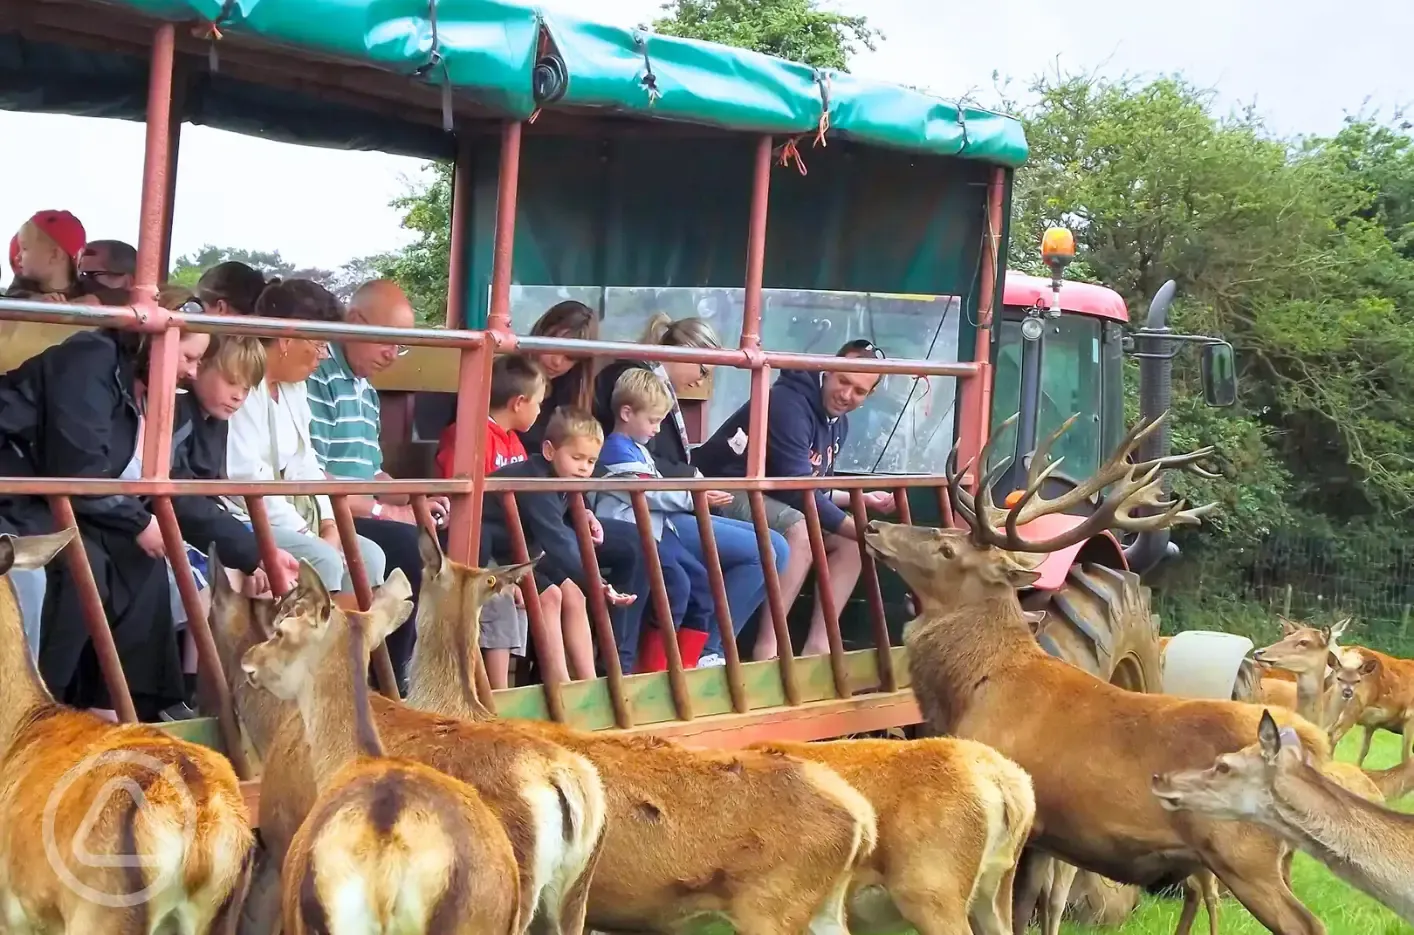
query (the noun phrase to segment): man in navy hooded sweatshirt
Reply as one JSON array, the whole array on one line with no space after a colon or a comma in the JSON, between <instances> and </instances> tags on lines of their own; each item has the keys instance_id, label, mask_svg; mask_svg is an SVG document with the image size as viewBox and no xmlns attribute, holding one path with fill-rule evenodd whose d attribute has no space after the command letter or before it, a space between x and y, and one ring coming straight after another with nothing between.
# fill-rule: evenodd
<instances>
[{"instance_id":1,"label":"man in navy hooded sweatshirt","mask_svg":"<svg viewBox=\"0 0 1414 935\"><path fill-rule=\"evenodd\" d=\"M790 371L783 372L773 385L770 396L765 453L767 476L830 476L848 432L848 414L864 403L882 377L875 373ZM849 492L821 489L813 491L776 491L764 497L768 525L785 536L791 553L780 579L783 599L787 608L794 601L813 562L803 510L805 496L815 497L823 529L835 606L841 609L855 587L861 568L857 539L860 533L848 511ZM692 463L707 477L745 477L750 403L739 408L692 456ZM817 655L829 652L822 606L817 602L802 655ZM749 522L752 518L747 494L738 491L732 503L714 509L724 516ZM776 656L775 633L770 625L761 625L752 659L764 659ZM862 338L843 345L836 356L882 358L883 351ZM883 512L894 511L893 494L883 492L866 494L866 505Z\"/></svg>"}]
</instances>

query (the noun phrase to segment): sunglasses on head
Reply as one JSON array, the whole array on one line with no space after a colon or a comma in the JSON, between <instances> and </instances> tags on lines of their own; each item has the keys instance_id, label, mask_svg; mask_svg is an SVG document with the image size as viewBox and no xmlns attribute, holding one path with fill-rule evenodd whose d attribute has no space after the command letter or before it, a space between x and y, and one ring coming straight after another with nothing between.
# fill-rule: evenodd
<instances>
[{"instance_id":1,"label":"sunglasses on head","mask_svg":"<svg viewBox=\"0 0 1414 935\"><path fill-rule=\"evenodd\" d=\"M883 350L868 339L856 339L845 344L837 356L847 356L853 353L857 355L868 354L877 359L885 359L886 355Z\"/></svg>"}]
</instances>

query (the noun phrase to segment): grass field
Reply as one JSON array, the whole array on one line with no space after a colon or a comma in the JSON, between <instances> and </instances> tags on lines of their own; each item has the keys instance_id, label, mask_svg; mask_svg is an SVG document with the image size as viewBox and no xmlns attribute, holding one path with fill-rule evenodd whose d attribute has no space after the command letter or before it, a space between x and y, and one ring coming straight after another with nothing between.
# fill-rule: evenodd
<instances>
[{"instance_id":1,"label":"grass field","mask_svg":"<svg viewBox=\"0 0 1414 935\"><path fill-rule=\"evenodd\" d=\"M1304 854L1298 854L1293 865L1293 888L1296 894L1325 925L1330 935L1409 935L1414 929L1374 900L1333 876L1325 867ZM1116 928L1097 928L1066 923L1061 930L1066 935L1173 935L1181 906L1181 899L1146 898L1137 911L1124 926ZM1267 931L1239 904L1229 897L1222 902L1220 913L1221 935L1264 935ZM1366 768L1383 768L1397 763L1400 737L1380 731L1376 736ZM1358 753L1362 729L1356 728L1345 737L1337 751L1338 758L1354 761ZM1208 935L1207 916L1201 909L1193 930L1196 935ZM1405 811L1414 811L1414 795L1395 805Z\"/></svg>"}]
</instances>

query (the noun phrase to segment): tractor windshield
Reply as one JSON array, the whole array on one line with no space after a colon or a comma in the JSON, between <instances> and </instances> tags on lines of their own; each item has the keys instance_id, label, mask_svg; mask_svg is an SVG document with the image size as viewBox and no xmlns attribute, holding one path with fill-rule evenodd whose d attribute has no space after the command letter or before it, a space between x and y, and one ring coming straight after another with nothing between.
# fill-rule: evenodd
<instances>
[{"instance_id":1,"label":"tractor windshield","mask_svg":"<svg viewBox=\"0 0 1414 935\"><path fill-rule=\"evenodd\" d=\"M1052 457L1066 457L1060 473L1069 478L1085 478L1099 466L1106 414L1105 400L1103 323L1099 319L1065 313L1057 319L1046 319L1038 423L1038 442L1056 430L1071 414L1081 414L1072 428L1059 439L1052 450ZM1000 428L1002 422L1020 409L1020 364L1023 341L1020 332L1020 317L1008 311L1000 330L992 403L992 432L1003 432L994 446L989 469L1011 455L1015 447L1014 427Z\"/></svg>"}]
</instances>

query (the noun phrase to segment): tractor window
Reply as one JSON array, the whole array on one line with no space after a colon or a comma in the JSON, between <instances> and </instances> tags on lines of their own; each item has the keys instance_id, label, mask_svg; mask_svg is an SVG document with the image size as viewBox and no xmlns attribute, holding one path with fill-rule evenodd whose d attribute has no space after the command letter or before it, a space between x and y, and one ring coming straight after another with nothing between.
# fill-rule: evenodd
<instances>
[{"instance_id":1,"label":"tractor window","mask_svg":"<svg viewBox=\"0 0 1414 935\"><path fill-rule=\"evenodd\" d=\"M1062 315L1059 319L1047 320L1043 355L1038 440L1043 440L1075 412L1081 416L1052 448L1052 457L1066 457L1060 474L1079 481L1097 470L1100 460L1103 387L1102 373L1101 321L1077 315ZM1019 411L1021 344L1020 319L1008 317L1001 324L993 390L992 431L996 432L1004 420ZM989 470L1014 453L1015 441L1014 429L997 438L987 466Z\"/></svg>"}]
</instances>

